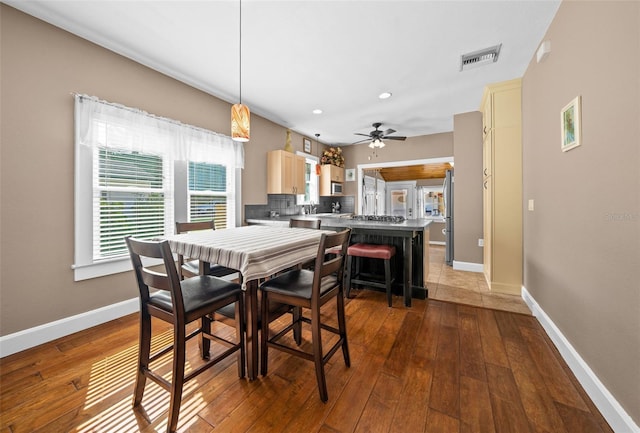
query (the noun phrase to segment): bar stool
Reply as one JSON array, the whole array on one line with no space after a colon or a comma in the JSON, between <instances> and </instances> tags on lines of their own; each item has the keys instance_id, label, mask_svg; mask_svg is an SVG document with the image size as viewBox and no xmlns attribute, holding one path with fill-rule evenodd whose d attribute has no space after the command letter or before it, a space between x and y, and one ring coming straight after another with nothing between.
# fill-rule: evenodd
<instances>
[{"instance_id":1,"label":"bar stool","mask_svg":"<svg viewBox=\"0 0 640 433\"><path fill-rule=\"evenodd\" d=\"M391 271L391 259L396 255L396 248L392 245L384 245L361 243L357 243L348 247L347 253L346 270L346 296L349 297L352 284L363 284L372 287L384 288L387 294L388 306L392 307L392 299L391 286L395 278L392 278ZM374 279L375 275L366 275L371 278L365 279L365 275L360 273L360 264L361 258L378 259L384 261L384 268L385 272L384 279L384 284ZM352 257L356 257L356 271L354 275L351 275L352 261Z\"/></svg>"}]
</instances>

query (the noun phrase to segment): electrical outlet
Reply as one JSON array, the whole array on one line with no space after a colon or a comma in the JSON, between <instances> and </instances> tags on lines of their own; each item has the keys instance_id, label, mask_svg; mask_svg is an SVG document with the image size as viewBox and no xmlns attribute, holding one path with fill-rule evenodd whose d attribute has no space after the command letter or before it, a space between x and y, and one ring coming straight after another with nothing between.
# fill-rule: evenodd
<instances>
[{"instance_id":1,"label":"electrical outlet","mask_svg":"<svg viewBox=\"0 0 640 433\"><path fill-rule=\"evenodd\" d=\"M483 247L484 245L484 239L480 238L479 240L478 238L478 245L479 247Z\"/></svg>"}]
</instances>

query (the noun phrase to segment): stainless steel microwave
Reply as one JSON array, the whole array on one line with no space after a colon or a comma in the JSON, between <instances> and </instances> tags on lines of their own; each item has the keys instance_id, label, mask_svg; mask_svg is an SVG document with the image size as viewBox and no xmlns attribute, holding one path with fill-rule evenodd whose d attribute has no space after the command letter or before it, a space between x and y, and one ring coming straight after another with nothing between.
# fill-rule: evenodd
<instances>
[{"instance_id":1,"label":"stainless steel microwave","mask_svg":"<svg viewBox=\"0 0 640 433\"><path fill-rule=\"evenodd\" d=\"M343 184L341 183L335 182L331 182L331 194L334 195L339 195L343 194Z\"/></svg>"}]
</instances>

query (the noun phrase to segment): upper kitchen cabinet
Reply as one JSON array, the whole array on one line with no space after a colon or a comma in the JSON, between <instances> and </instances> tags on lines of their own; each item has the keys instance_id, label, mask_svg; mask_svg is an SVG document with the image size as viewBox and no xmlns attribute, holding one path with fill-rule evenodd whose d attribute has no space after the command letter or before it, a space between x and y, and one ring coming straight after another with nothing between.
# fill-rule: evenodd
<instances>
[{"instance_id":1,"label":"upper kitchen cabinet","mask_svg":"<svg viewBox=\"0 0 640 433\"><path fill-rule=\"evenodd\" d=\"M513 294L520 294L522 285L522 162L521 123L521 80L517 79L491 85L486 87L480 108L483 112L483 196L484 218L484 271L486 279L492 291Z\"/></svg>"},{"instance_id":2,"label":"upper kitchen cabinet","mask_svg":"<svg viewBox=\"0 0 640 433\"><path fill-rule=\"evenodd\" d=\"M345 179L345 172L344 168L340 167L330 164L326 164L321 166L320 182L320 196L328 196L333 195L331 185L333 183L338 183L342 184Z\"/></svg>"},{"instance_id":3,"label":"upper kitchen cabinet","mask_svg":"<svg viewBox=\"0 0 640 433\"><path fill-rule=\"evenodd\" d=\"M267 158L267 194L305 194L305 177L306 161L304 157L282 150L268 151Z\"/></svg>"}]
</instances>

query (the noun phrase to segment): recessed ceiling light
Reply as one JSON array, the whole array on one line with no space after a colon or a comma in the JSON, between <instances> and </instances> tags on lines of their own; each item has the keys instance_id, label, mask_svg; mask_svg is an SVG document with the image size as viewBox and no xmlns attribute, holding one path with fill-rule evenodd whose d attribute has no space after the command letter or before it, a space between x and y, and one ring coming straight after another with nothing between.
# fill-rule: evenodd
<instances>
[{"instance_id":1,"label":"recessed ceiling light","mask_svg":"<svg viewBox=\"0 0 640 433\"><path fill-rule=\"evenodd\" d=\"M323 113L322 109L315 109L311 112L313 112L313 114L321 114Z\"/></svg>"},{"instance_id":2,"label":"recessed ceiling light","mask_svg":"<svg viewBox=\"0 0 640 433\"><path fill-rule=\"evenodd\" d=\"M392 95L392 93L390 92L384 92L377 96L381 99L387 99L391 97Z\"/></svg>"}]
</instances>

